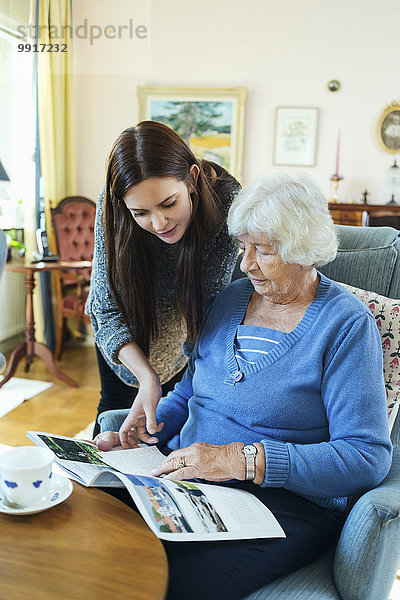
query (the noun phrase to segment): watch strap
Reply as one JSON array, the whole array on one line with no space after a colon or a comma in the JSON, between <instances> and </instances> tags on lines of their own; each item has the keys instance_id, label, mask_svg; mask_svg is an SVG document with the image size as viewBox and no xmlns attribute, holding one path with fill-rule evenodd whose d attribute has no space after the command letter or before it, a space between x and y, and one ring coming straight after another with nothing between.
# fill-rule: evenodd
<instances>
[{"instance_id":1,"label":"watch strap","mask_svg":"<svg viewBox=\"0 0 400 600\"><path fill-rule=\"evenodd\" d=\"M245 464L246 474L245 476L246 480L250 480L253 481L255 477L255 457L257 453L257 449L253 444L243 446L242 452L245 458Z\"/></svg>"}]
</instances>

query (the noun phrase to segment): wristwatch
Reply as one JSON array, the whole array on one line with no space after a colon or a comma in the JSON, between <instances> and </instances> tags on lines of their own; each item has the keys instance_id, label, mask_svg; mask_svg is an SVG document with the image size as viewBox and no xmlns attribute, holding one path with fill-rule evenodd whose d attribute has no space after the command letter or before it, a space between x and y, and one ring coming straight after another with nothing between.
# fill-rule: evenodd
<instances>
[{"instance_id":1,"label":"wristwatch","mask_svg":"<svg viewBox=\"0 0 400 600\"><path fill-rule=\"evenodd\" d=\"M254 480L255 476L255 457L258 451L254 445L245 445L242 450L242 452L245 458L246 474L246 480Z\"/></svg>"}]
</instances>

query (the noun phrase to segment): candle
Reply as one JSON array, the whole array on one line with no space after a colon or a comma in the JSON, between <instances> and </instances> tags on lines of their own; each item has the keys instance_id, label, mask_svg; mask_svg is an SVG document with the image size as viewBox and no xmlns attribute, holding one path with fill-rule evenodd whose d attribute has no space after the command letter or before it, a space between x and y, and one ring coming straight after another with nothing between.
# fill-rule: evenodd
<instances>
[{"instance_id":1,"label":"candle","mask_svg":"<svg viewBox=\"0 0 400 600\"><path fill-rule=\"evenodd\" d=\"M338 176L339 176L339 161L340 147L340 143L341 131L339 128L338 135L337 145L336 164L336 168L335 175Z\"/></svg>"}]
</instances>

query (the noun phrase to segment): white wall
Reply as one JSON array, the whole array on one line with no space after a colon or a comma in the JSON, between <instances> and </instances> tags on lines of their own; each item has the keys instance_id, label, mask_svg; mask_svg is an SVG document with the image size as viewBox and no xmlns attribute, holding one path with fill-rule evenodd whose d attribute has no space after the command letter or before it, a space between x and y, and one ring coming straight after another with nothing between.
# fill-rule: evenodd
<instances>
[{"instance_id":1,"label":"white wall","mask_svg":"<svg viewBox=\"0 0 400 600\"><path fill-rule=\"evenodd\" d=\"M126 73L83 73L85 67L77 56L76 94L77 117L78 192L95 199L104 178L104 165L113 140L123 129L138 121L136 85L215 87L247 86L248 91L245 124L243 183L248 183L272 167L272 150L274 130L274 111L277 106L317 106L320 110L317 162L315 167L307 169L329 194L329 178L334 171L338 128L342 130L341 161L340 170L345 179L341 186L344 199L359 200L366 187L371 193L371 202L383 201L383 184L385 172L395 157L381 149L376 138L376 127L381 113L394 100L400 100L399 41L400 0L280 0L204 0L197 2L186 0L152 0L149 32L151 37L151 66L138 74L130 72L130 56L126 54ZM132 0L118 0L117 11L115 1L102 5L110 22L122 22L133 17ZM328 92L326 85L331 78L341 80L342 88L337 93ZM79 21L82 0L74 0L74 21ZM100 5L92 1L93 19L99 18Z\"/></svg>"}]
</instances>

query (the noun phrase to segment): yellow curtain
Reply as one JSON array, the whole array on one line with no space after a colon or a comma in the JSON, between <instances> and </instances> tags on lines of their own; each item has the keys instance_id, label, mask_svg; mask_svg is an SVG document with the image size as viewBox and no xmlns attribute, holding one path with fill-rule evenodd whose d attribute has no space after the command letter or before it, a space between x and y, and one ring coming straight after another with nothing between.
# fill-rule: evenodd
<instances>
[{"instance_id":1,"label":"yellow curtain","mask_svg":"<svg viewBox=\"0 0 400 600\"><path fill-rule=\"evenodd\" d=\"M75 142L72 97L72 76L71 39L70 32L72 27L70 0L37 0L39 6L37 27L39 44L46 44L45 51L38 51L38 113L41 168L44 186L44 194L46 223L50 249L55 252L55 242L52 226L51 211L65 196L76 195L76 165ZM36 330L38 339L43 339L44 326L39 292L35 301ZM65 43L67 52L59 51ZM54 52L47 51L52 43Z\"/></svg>"},{"instance_id":2,"label":"yellow curtain","mask_svg":"<svg viewBox=\"0 0 400 600\"><path fill-rule=\"evenodd\" d=\"M39 130L41 165L44 187L46 219L50 245L54 249L50 209L55 207L65 196L76 195L76 165L75 142L72 97L72 68L70 31L72 26L71 17L70 0L39 0L39 44L58 44L60 48L65 43L67 52L38 52L38 96Z\"/></svg>"}]
</instances>

